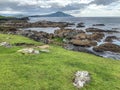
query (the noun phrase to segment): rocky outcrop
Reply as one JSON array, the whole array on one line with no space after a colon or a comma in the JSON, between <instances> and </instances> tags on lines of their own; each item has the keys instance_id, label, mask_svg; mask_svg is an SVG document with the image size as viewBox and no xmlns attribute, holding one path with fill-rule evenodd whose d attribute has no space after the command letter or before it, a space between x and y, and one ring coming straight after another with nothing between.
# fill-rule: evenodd
<instances>
[{"instance_id":1,"label":"rocky outcrop","mask_svg":"<svg viewBox=\"0 0 120 90\"><path fill-rule=\"evenodd\" d=\"M96 32L92 34L90 34L82 33L78 34L72 38L74 39L81 40L85 40L86 39L91 41L92 40L100 41L104 36L104 35L105 34Z\"/></svg>"},{"instance_id":2,"label":"rocky outcrop","mask_svg":"<svg viewBox=\"0 0 120 90\"><path fill-rule=\"evenodd\" d=\"M78 46L86 47L95 46L97 45L97 42L93 41L85 40L78 40L74 39L69 42L72 44Z\"/></svg>"},{"instance_id":3,"label":"rocky outcrop","mask_svg":"<svg viewBox=\"0 0 120 90\"><path fill-rule=\"evenodd\" d=\"M33 23L27 22L21 19L22 20L15 20L6 22L1 24L3 26L9 26L10 28L10 26L18 28L24 28L37 27L58 27L62 28L67 27L73 25L73 23L62 22L58 22L44 21L35 22Z\"/></svg>"},{"instance_id":4,"label":"rocky outcrop","mask_svg":"<svg viewBox=\"0 0 120 90\"><path fill-rule=\"evenodd\" d=\"M107 43L103 44L99 46L94 47L93 50L97 52L112 51L110 52L113 52L120 53L120 46L115 44L110 43Z\"/></svg>"},{"instance_id":5,"label":"rocky outcrop","mask_svg":"<svg viewBox=\"0 0 120 90\"><path fill-rule=\"evenodd\" d=\"M88 71L78 71L75 73L75 77L73 81L73 85L79 89L83 87L89 82L90 82L90 76Z\"/></svg>"},{"instance_id":6,"label":"rocky outcrop","mask_svg":"<svg viewBox=\"0 0 120 90\"><path fill-rule=\"evenodd\" d=\"M104 30L96 28L87 28L86 31L89 32L102 32L111 33L118 32L118 31L106 30Z\"/></svg>"},{"instance_id":7,"label":"rocky outcrop","mask_svg":"<svg viewBox=\"0 0 120 90\"><path fill-rule=\"evenodd\" d=\"M119 39L115 36L108 36L107 38L106 36L105 42L111 42L115 39Z\"/></svg>"},{"instance_id":8,"label":"rocky outcrop","mask_svg":"<svg viewBox=\"0 0 120 90\"><path fill-rule=\"evenodd\" d=\"M17 30L15 27L0 27L0 33L6 33L11 34L15 34Z\"/></svg>"},{"instance_id":9,"label":"rocky outcrop","mask_svg":"<svg viewBox=\"0 0 120 90\"><path fill-rule=\"evenodd\" d=\"M67 29L61 29L59 30L55 30L54 34L56 38L57 37L63 38L72 39L73 37L74 36L80 33L84 33L84 31L80 30Z\"/></svg>"},{"instance_id":10,"label":"rocky outcrop","mask_svg":"<svg viewBox=\"0 0 120 90\"><path fill-rule=\"evenodd\" d=\"M85 27L84 23L80 22L82 23L78 23L77 25L78 29L80 27Z\"/></svg>"}]
</instances>

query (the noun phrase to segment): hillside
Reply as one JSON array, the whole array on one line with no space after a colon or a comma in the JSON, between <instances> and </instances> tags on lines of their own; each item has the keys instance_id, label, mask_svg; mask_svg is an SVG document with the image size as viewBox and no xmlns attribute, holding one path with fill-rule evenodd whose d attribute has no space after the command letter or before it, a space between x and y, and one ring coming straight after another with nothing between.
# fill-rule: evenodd
<instances>
[{"instance_id":1,"label":"hillside","mask_svg":"<svg viewBox=\"0 0 120 90\"><path fill-rule=\"evenodd\" d=\"M39 15L29 16L32 17L72 17L74 16L61 12L57 12L53 13L44 15Z\"/></svg>"},{"instance_id":2,"label":"hillside","mask_svg":"<svg viewBox=\"0 0 120 90\"><path fill-rule=\"evenodd\" d=\"M91 82L81 89L79 90L120 90L120 62L116 60L108 59L89 54L85 53L70 51L66 50L61 47L53 45L50 45L50 53L41 53L37 55L24 55L17 52L17 50L27 47L31 47L29 46L14 46L10 48L7 48L0 46L0 90L78 90L73 86L72 82L74 74L77 70L86 70L90 72L91 78ZM13 35L0 34L0 42L6 41L13 45L16 43L23 43L34 44L34 47L43 44L21 36Z\"/></svg>"}]
</instances>

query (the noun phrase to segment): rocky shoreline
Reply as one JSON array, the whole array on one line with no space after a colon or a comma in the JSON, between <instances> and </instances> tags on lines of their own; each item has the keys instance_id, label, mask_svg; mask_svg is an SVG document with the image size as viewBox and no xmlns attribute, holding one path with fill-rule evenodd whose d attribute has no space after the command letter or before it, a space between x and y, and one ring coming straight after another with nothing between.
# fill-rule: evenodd
<instances>
[{"instance_id":1,"label":"rocky shoreline","mask_svg":"<svg viewBox=\"0 0 120 90\"><path fill-rule=\"evenodd\" d=\"M20 21L15 22L14 19L12 22L11 20L4 23L0 23L0 33L13 34L17 35L21 35L35 40L38 41L48 44L55 44L60 45L67 49L77 51L91 53L96 55L106 57L103 55L105 55L104 53L107 51L118 54L120 54L120 45L117 45L113 43L113 40L117 40L120 41L120 38L119 38L115 36L111 34L113 33L120 33L120 32L116 31L104 30L96 28L87 28L87 29L83 31L84 30L67 29L64 28L73 25L74 25L74 23L60 22L41 21L39 22L31 23L27 21L22 22ZM61 28L59 30L55 30L54 33L50 33L39 31L41 32L36 31L26 30L19 30L19 28L25 28L30 27L57 27ZM110 58L119 59L120 59L120 57L116 56L110 56ZM84 23L78 23L78 27L84 26ZM55 40L56 38L61 40L62 41ZM104 54L102 55L101 53L102 53ZM101 23L100 25L102 25ZM107 37L106 35L107 33ZM108 57L109 59L109 56Z\"/></svg>"}]
</instances>

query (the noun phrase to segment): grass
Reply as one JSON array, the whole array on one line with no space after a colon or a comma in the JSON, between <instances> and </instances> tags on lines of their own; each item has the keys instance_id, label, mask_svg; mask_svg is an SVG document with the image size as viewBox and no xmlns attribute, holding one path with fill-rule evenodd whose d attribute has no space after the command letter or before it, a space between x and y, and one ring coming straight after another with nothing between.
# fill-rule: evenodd
<instances>
[{"instance_id":1,"label":"grass","mask_svg":"<svg viewBox=\"0 0 120 90\"><path fill-rule=\"evenodd\" d=\"M23 55L19 53L15 52L21 48L25 48L24 47L19 47L15 46L11 48L0 47L0 90L78 90L73 86L72 82L74 75L74 73L78 70L86 70L90 72L91 80L92 81L83 88L80 90L120 90L120 61L98 57L90 54L78 52L69 51L62 48L58 46L52 45L51 46L50 51L52 52L48 53L41 53L38 55ZM36 45L40 45L42 44L21 36L11 35L0 34L0 42L6 41L12 44L25 42L26 43L32 43ZM6 38L10 37L10 39L6 39Z\"/></svg>"}]
</instances>

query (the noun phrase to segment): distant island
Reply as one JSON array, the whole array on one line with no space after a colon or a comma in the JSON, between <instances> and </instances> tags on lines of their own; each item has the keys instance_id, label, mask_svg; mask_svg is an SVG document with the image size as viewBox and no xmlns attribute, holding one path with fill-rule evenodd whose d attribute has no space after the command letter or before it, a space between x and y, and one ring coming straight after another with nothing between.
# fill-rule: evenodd
<instances>
[{"instance_id":1,"label":"distant island","mask_svg":"<svg viewBox=\"0 0 120 90\"><path fill-rule=\"evenodd\" d=\"M74 16L67 14L63 12L58 11L58 12L53 13L44 15L38 15L28 16L31 17L74 17Z\"/></svg>"}]
</instances>

